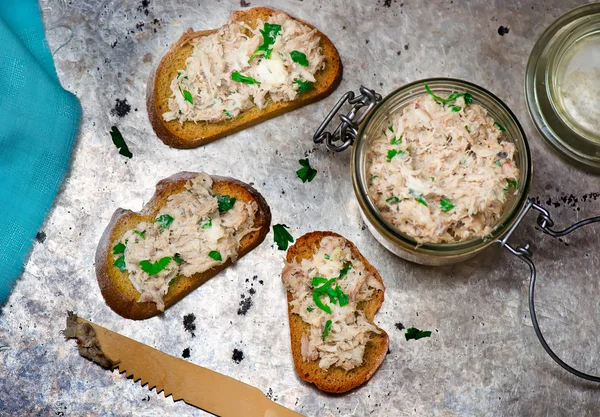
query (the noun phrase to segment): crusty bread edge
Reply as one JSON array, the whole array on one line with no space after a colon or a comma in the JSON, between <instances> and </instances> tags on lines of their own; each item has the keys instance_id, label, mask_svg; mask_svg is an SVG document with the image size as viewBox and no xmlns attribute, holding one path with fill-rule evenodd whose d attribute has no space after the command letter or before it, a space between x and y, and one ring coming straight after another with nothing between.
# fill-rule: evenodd
<instances>
[{"instance_id":1,"label":"crusty bread edge","mask_svg":"<svg viewBox=\"0 0 600 417\"><path fill-rule=\"evenodd\" d=\"M304 331L309 330L309 325L303 322L299 316L293 313L290 303L293 299L292 294L287 290L288 313L293 361L298 375L307 382L315 384L320 390L332 393L342 393L353 389L365 383L372 377L387 355L389 346L389 337L385 331L376 326L381 331L380 335L372 334L371 339L367 345L365 352L365 358L368 352L373 358L373 363L366 369L364 364L348 372L344 384L340 385L328 378L331 372L318 368L318 361L304 362L301 353L300 338L295 339L299 342L294 343L293 329L300 328ZM344 238L348 244L354 256L362 262L367 270L383 285L383 281L377 269L370 264L351 241L336 233L329 231L314 231L303 235L296 240L293 246L288 249L286 260L289 263L294 261L299 262L302 258L298 252L303 245L313 245L316 249L315 243L327 236ZM372 323L375 315L384 301L384 291L376 290L372 298L357 308L364 310L366 318ZM314 376L306 372L306 367L310 367L319 374ZM342 368L336 368L343 372Z\"/></svg>"},{"instance_id":2,"label":"crusty bread edge","mask_svg":"<svg viewBox=\"0 0 600 417\"><path fill-rule=\"evenodd\" d=\"M148 216L157 212L162 206L161 202L165 201L173 187L183 186L189 180L196 177L199 173L191 172L181 172L157 182L155 193L150 201L146 203L140 212L135 212L119 208L114 213L101 238L96 251L95 260L95 267L97 280L106 303L110 308L122 317L135 320L143 320L157 315L161 313L153 302L138 302L119 291L114 280L129 280L127 273L113 272L118 273L118 277L111 276L111 270L113 262L112 248L121 236L115 236L115 229L122 222L127 222L130 217ZM232 178L211 175L213 182L213 188L219 183L224 183L228 186L235 187L245 190L258 205L254 226L260 228L258 233L244 236L241 242L241 248L238 254L238 260L263 242L270 229L271 213L268 204L260 193L247 184ZM191 277L180 277L165 296L165 311L214 276L231 265L233 261L229 260L223 264L202 273L196 274ZM181 286L179 281L185 281Z\"/></svg>"},{"instance_id":3,"label":"crusty bread edge","mask_svg":"<svg viewBox=\"0 0 600 417\"><path fill-rule=\"evenodd\" d=\"M184 149L195 148L250 127L277 116L323 99L332 93L341 82L343 74L343 66L339 53L330 39L319 30L319 35L323 43L328 45L335 54L329 57L338 68L336 75L328 85L321 86L297 99L276 110L270 110L268 105L258 117L243 123L235 123L235 119L225 128L214 134L190 140L182 138L169 129L157 107L155 94L157 75L162 69L170 58L181 46L197 37L208 35L217 31L216 29L194 32L190 27L182 35L170 48L150 75L147 84L147 93L146 106L150 122L157 136L169 147ZM233 11L232 20L243 20L244 15L253 12L262 11L270 13L278 11L267 7L257 7L253 9ZM313 25L289 15L294 19L314 29Z\"/></svg>"}]
</instances>

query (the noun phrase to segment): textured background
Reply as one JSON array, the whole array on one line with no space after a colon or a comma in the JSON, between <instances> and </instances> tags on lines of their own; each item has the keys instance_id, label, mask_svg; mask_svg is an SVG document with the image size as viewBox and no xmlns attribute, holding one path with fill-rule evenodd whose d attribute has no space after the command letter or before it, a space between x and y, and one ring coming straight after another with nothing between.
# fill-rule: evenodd
<instances>
[{"instance_id":1,"label":"textured background","mask_svg":"<svg viewBox=\"0 0 600 417\"><path fill-rule=\"evenodd\" d=\"M312 132L340 94L363 83L385 94L409 81L440 75L470 80L494 92L512 108L524 126L532 148L535 175L532 191L562 224L600 213L598 178L566 165L545 145L527 115L523 91L525 64L536 37L558 16L581 3L572 0L534 1L330 1L294 0L265 2L305 19L324 31L336 43L345 66L344 81L335 94L327 99L193 151L168 149L154 136L145 111L145 85L147 77L169 45L187 28L204 29L222 26L231 11L249 4L245 1L41 1L51 50L55 50L73 35L70 43L55 54L57 69L64 86L79 96L85 112L71 170L23 274L0 317L0 382L0 415L205 416L204 412L156 394L79 357L72 341L65 342L60 333L68 310L179 358L189 348L189 360L255 385L273 399L308 416L503 416L595 416L600 406L599 386L579 380L562 371L544 352L533 333L527 308L527 267L497 247L456 267L432 268L410 264L387 253L363 227L349 176L349 152L334 154L312 146ZM274 223L289 224L294 237L315 229L335 230L352 240L381 273L387 286L386 299L376 322L390 334L391 352L369 384L344 396L325 395L300 381L294 371L290 352L285 299L279 277L284 253L273 247L271 233L263 245L159 317L141 322L125 321L105 306L96 282L93 265L96 243L116 207L139 209L152 195L156 181L182 170L201 170L253 182L271 205ZM568 360L587 371L600 373L598 325L599 300L598 269L600 262L598 229L583 230L561 242L535 231L532 215L511 240L517 243L531 240L541 276L538 299L540 321L551 345ZM295 175L298 159L307 155L319 174L311 184L302 184ZM108 134L111 126L118 125L135 157L130 160L119 155ZM401 324L434 331L431 338L405 342ZM194 314L194 333L184 329L183 317ZM499 26L509 27L509 32L500 37ZM237 314L244 299L245 305L246 314Z\"/></svg>"}]
</instances>

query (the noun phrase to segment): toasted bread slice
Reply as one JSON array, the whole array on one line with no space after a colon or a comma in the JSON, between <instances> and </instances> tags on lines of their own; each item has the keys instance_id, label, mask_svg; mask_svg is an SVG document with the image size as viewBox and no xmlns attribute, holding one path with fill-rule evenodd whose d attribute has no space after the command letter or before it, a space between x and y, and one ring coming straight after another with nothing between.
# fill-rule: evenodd
<instances>
[{"instance_id":1,"label":"toasted bread slice","mask_svg":"<svg viewBox=\"0 0 600 417\"><path fill-rule=\"evenodd\" d=\"M169 50L160 62L147 83L147 110L151 124L157 136L167 145L174 148L194 148L205 144L300 107L317 101L331 94L341 81L343 69L340 57L334 45L323 33L319 33L322 50L325 60L325 68L315 74L316 82L313 89L307 91L292 101L269 102L263 110L254 107L239 114L236 118L215 123L185 121L182 125L178 120L166 122L161 115L169 110L168 101L172 93L170 86L171 82L177 75L177 70L185 68L185 62L193 50L192 39L213 34L217 29L194 32L190 27ZM266 21L275 10L265 7L258 7L233 13L232 21L244 21L254 29L257 25L257 18ZM313 26L303 21L295 19L312 28Z\"/></svg>"},{"instance_id":2,"label":"toasted bread slice","mask_svg":"<svg viewBox=\"0 0 600 417\"><path fill-rule=\"evenodd\" d=\"M383 361L388 351L389 339L387 333L378 327L381 333L377 334L372 333L366 347L362 365L349 371L339 367L335 367L324 370L319 367L318 361L306 362L302 359L301 348L301 340L303 333L310 332L310 325L306 323L296 314L292 314L292 308L289 303L294 299L288 290L287 294L292 353L295 367L298 374L303 380L314 384L323 391L334 393L343 393L359 386L370 379ZM299 263L303 259L311 259L320 246L321 241L325 236L342 237L338 234L327 231L315 231L306 234L297 239L294 245L288 249L286 259L288 263L295 262ZM359 303L357 308L364 311L366 318L372 323L375 314L383 303L384 297L384 291L376 290L368 301ZM353 243L346 239L354 256L362 262L367 270L383 285L382 278L378 272L357 249Z\"/></svg>"},{"instance_id":3,"label":"toasted bread slice","mask_svg":"<svg viewBox=\"0 0 600 417\"><path fill-rule=\"evenodd\" d=\"M199 173L181 172L159 182L153 197L139 213L119 208L115 212L101 239L96 252L95 264L97 279L103 296L108 306L124 318L139 320L150 318L160 313L154 302L137 302L140 295L129 279L128 274L113 266L112 248L120 240L124 233L144 221L153 222L162 206L166 204L168 196L182 192L187 181L196 177ZM238 259L247 254L263 241L270 228L271 216L269 207L264 199L255 189L240 181L230 178L211 176L213 180L213 194L218 195L228 195L244 202L255 201L259 207L255 217L254 227L259 229L246 235L242 238L238 252ZM189 293L232 264L230 259L221 265L191 276L178 276L176 280L170 287L168 293L164 296L165 310L179 301Z\"/></svg>"}]
</instances>

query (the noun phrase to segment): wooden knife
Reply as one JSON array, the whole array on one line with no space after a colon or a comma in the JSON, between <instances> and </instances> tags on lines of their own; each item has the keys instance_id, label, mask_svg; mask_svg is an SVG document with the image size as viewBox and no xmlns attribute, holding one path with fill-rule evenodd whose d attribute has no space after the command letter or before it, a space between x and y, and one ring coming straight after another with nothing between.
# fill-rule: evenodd
<instances>
[{"instance_id":1,"label":"wooden knife","mask_svg":"<svg viewBox=\"0 0 600 417\"><path fill-rule=\"evenodd\" d=\"M189 404L221 417L303 417L302 415L288 409L270 400L258 389L235 379L164 353L160 351L80 318L70 312L67 321L67 327L64 334L67 339L76 338L81 355L109 369L118 369L136 382L140 380L142 386L147 385L148 389L156 388L157 394L163 391L166 398L171 394L174 401L182 400Z\"/></svg>"}]
</instances>

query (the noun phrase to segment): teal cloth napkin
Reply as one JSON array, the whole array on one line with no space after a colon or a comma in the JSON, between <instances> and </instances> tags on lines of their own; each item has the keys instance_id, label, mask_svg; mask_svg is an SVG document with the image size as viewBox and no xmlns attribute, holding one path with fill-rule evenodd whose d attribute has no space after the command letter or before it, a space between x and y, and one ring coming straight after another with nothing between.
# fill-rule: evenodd
<instances>
[{"instance_id":1,"label":"teal cloth napkin","mask_svg":"<svg viewBox=\"0 0 600 417\"><path fill-rule=\"evenodd\" d=\"M68 168L74 140L77 134L81 115L81 107L76 97L61 87L45 37L39 6L36 0L0 0L0 217L2 225L0 231L0 307L4 304L16 280L21 273L35 237L51 206Z\"/></svg>"}]
</instances>

